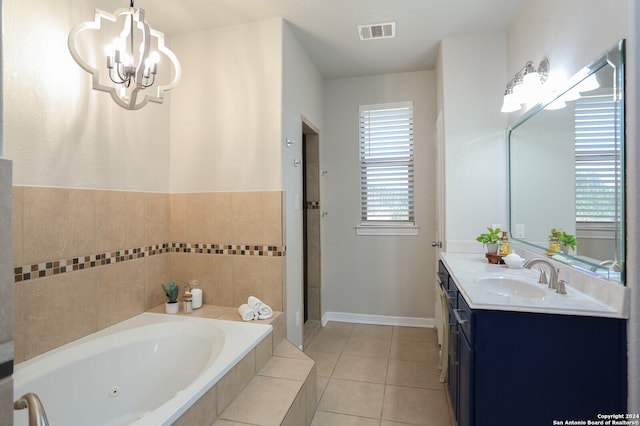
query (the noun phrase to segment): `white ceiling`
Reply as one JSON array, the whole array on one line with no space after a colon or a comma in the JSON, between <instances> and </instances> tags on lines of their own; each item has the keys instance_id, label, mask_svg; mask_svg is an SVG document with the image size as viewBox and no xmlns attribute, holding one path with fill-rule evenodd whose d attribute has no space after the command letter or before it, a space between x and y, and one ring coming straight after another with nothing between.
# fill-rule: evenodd
<instances>
[{"instance_id":1,"label":"white ceiling","mask_svg":"<svg viewBox=\"0 0 640 426\"><path fill-rule=\"evenodd\" d=\"M168 35L184 33L244 23L277 17L281 17L289 22L296 36L324 78L329 79L429 69L434 69L439 41L445 38L483 33L505 32L524 0L172 0L137 0L134 6L144 8L149 22L152 27ZM397 35L395 39L360 41L356 25L380 23L395 20ZM128 0L109 0L107 8L101 0L97 6L109 10L128 6Z\"/></svg>"}]
</instances>

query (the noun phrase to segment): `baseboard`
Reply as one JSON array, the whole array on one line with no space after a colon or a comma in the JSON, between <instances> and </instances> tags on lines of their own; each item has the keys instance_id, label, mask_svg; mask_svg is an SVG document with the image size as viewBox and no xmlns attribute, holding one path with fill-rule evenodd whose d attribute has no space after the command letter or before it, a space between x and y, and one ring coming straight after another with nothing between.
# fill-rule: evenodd
<instances>
[{"instance_id":1,"label":"baseboard","mask_svg":"<svg viewBox=\"0 0 640 426\"><path fill-rule=\"evenodd\" d=\"M322 318L322 326L325 327L328 321L345 322L379 325L402 326L428 328L435 328L435 318L408 317L392 316L365 314L338 312L325 312Z\"/></svg>"}]
</instances>

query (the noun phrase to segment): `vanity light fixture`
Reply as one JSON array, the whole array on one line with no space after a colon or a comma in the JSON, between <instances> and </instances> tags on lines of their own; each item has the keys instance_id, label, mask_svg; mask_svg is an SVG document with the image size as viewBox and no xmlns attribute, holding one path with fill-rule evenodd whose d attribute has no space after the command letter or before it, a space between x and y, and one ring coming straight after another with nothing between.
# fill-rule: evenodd
<instances>
[{"instance_id":1,"label":"vanity light fixture","mask_svg":"<svg viewBox=\"0 0 640 426\"><path fill-rule=\"evenodd\" d=\"M144 8L134 8L134 0L130 0L130 8L121 8L111 13L96 9L94 21L83 22L72 29L68 37L68 48L74 60L86 71L92 75L92 89L108 92L119 106L129 110L138 110L150 102L162 103L164 99L164 92L175 87L181 78L181 66L175 54L165 46L163 33L151 28L146 20ZM173 68L173 79L167 84L156 84L156 77L164 73L157 70L162 55L168 59ZM109 38L109 34L116 34L113 43L105 48L88 48L87 44L92 45ZM93 30L93 34L83 33L87 30ZM96 51L106 51L104 56ZM143 91L152 87L156 90Z\"/></svg>"},{"instance_id":2,"label":"vanity light fixture","mask_svg":"<svg viewBox=\"0 0 640 426\"><path fill-rule=\"evenodd\" d=\"M547 79L549 71L549 61L545 57L535 69L532 61L529 61L518 71L507 85L501 111L504 112L511 112L520 110L523 104L529 103L537 98L540 90Z\"/></svg>"},{"instance_id":3,"label":"vanity light fixture","mask_svg":"<svg viewBox=\"0 0 640 426\"><path fill-rule=\"evenodd\" d=\"M518 99L517 95L513 92L513 88L510 84L505 91L504 99L502 109L501 107L501 112L513 112L521 109L521 104Z\"/></svg>"}]
</instances>

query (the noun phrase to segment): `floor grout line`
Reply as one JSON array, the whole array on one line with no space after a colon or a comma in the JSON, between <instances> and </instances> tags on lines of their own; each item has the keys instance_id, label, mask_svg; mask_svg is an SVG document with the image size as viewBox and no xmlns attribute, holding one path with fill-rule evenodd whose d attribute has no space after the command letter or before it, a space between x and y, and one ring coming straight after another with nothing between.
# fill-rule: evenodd
<instances>
[{"instance_id":1,"label":"floor grout line","mask_svg":"<svg viewBox=\"0 0 640 426\"><path fill-rule=\"evenodd\" d=\"M379 410L379 416L375 418L371 417L364 417L352 414L324 409L319 411L345 416L377 420L378 426L384 421L392 421L400 424L413 425L413 423L404 423L398 420L385 419L385 402L391 386L408 391L414 391L424 394L424 391L434 392L439 395L443 394L447 403L447 419L451 422L445 386L441 383L438 387L428 385L420 386L415 386L404 384L389 384L389 377L392 361L403 363L423 364L428 369L430 362L426 359L422 361L413 359L399 359L391 358L393 340L419 343L426 346L432 344L437 346L437 340L429 337L425 340L421 338L401 337L398 329L393 327L389 337L380 338L378 334L367 335L366 329L360 332L356 332L356 324L352 324L348 333L342 334L339 330L334 334L327 332L327 339L345 339L344 345L340 346L339 352L329 352L337 355L329 376L322 376L328 380L318 400L318 407L323 399L332 380L340 380L382 386L382 403ZM359 358L370 358L385 359L386 365L383 383L341 378L334 377L336 370L343 356ZM369 357L359 354L344 354L349 348L349 340L357 337L386 341L389 345L386 352L386 357ZM309 347L313 344L314 340L323 332L322 328L311 341ZM323 352L316 349L314 352Z\"/></svg>"}]
</instances>

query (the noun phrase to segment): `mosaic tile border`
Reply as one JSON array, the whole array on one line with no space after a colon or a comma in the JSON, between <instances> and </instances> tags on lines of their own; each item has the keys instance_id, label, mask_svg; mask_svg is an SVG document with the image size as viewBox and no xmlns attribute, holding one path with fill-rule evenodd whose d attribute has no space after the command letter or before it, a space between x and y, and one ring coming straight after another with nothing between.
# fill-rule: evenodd
<instances>
[{"instance_id":1,"label":"mosaic tile border","mask_svg":"<svg viewBox=\"0 0 640 426\"><path fill-rule=\"evenodd\" d=\"M229 245L190 243L173 243L171 252L210 254L244 255L255 256L272 256L279 257L285 255L285 248L276 246L244 245Z\"/></svg>"},{"instance_id":2,"label":"mosaic tile border","mask_svg":"<svg viewBox=\"0 0 640 426\"><path fill-rule=\"evenodd\" d=\"M281 257L286 255L286 247L282 246L244 245L195 243L166 243L142 247L119 250L91 255L21 266L14 268L14 283L40 278L47 277L80 270L142 258L165 253L184 253L253 256Z\"/></svg>"}]
</instances>

